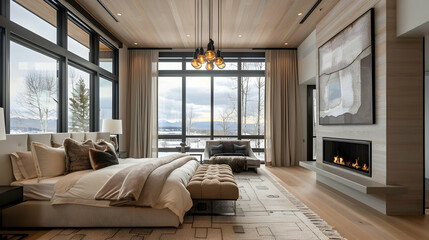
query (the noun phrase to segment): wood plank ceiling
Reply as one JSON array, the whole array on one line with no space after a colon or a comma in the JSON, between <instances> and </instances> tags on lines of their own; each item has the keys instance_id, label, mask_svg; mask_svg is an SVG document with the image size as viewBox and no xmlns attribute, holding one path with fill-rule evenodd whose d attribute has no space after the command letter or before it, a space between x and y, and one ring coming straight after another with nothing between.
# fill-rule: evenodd
<instances>
[{"instance_id":1,"label":"wood plank ceiling","mask_svg":"<svg viewBox=\"0 0 429 240\"><path fill-rule=\"evenodd\" d=\"M325 0L317 7L304 24L298 24L301 20L317 1L313 0L223 0L222 4L221 33L223 49L275 48L296 47L311 33L320 19L328 13L339 0ZM111 0L100 0L115 16L119 22L115 21L101 5L96 0L75 0L128 47L191 49L195 47L195 21L194 0L129 0L125 1ZM209 0L203 0L203 44L205 48L208 41L209 11ZM218 46L217 21L217 0L213 0L213 39ZM284 46L286 41L288 45Z\"/></svg>"}]
</instances>

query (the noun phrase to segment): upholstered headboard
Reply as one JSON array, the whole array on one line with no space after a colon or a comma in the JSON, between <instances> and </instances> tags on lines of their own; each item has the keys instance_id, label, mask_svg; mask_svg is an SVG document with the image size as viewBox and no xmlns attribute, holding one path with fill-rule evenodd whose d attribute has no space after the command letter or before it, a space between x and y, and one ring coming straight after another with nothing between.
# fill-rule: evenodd
<instances>
[{"instance_id":1,"label":"upholstered headboard","mask_svg":"<svg viewBox=\"0 0 429 240\"><path fill-rule=\"evenodd\" d=\"M39 142L50 146L52 141L57 143L61 143L67 138L71 138L79 141L83 141L88 139L97 140L101 139L108 140L110 139L110 134L107 132L90 132L86 133L63 133L41 134L11 134L7 135L6 140L0 141L0 185L8 185L14 180L10 158L9 153L26 151L30 151L30 146L31 142Z\"/></svg>"}]
</instances>

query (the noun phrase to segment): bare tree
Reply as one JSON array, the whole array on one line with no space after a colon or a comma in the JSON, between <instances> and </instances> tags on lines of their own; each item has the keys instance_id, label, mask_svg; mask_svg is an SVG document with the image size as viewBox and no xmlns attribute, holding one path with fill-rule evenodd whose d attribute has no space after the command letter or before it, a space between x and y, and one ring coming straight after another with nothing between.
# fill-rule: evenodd
<instances>
[{"instance_id":1,"label":"bare tree","mask_svg":"<svg viewBox=\"0 0 429 240\"><path fill-rule=\"evenodd\" d=\"M236 110L235 107L235 105L234 104L232 108L224 108L223 111L219 111L218 114L221 120L221 122L217 124L222 128L223 132L223 135L227 135L229 130L229 126L228 125L229 121L233 119L234 118L234 114Z\"/></svg>"},{"instance_id":2,"label":"bare tree","mask_svg":"<svg viewBox=\"0 0 429 240\"><path fill-rule=\"evenodd\" d=\"M38 119L40 123L40 127L41 131L46 132L48 131L48 122L51 117L55 117L56 109L58 101L57 100L57 95L56 80L54 75L47 72L34 71L27 74L25 78L25 91L21 103L23 107L28 113L32 117Z\"/></svg>"}]
</instances>

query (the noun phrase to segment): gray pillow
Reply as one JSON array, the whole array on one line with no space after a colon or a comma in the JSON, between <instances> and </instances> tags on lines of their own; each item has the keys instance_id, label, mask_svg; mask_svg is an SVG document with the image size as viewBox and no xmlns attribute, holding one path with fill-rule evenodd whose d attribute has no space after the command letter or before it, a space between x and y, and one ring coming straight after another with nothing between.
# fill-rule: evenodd
<instances>
[{"instance_id":1,"label":"gray pillow","mask_svg":"<svg viewBox=\"0 0 429 240\"><path fill-rule=\"evenodd\" d=\"M223 153L223 145L221 144L217 145L210 145L210 156L214 156L212 155Z\"/></svg>"},{"instance_id":2,"label":"gray pillow","mask_svg":"<svg viewBox=\"0 0 429 240\"><path fill-rule=\"evenodd\" d=\"M116 165L119 164L118 159L116 155L116 152L109 146L107 146L104 150L92 149L90 149L89 153L91 165L94 170L96 170L104 168L112 165Z\"/></svg>"},{"instance_id":3,"label":"gray pillow","mask_svg":"<svg viewBox=\"0 0 429 240\"><path fill-rule=\"evenodd\" d=\"M214 154L214 156L246 156L242 153L216 153L218 154Z\"/></svg>"},{"instance_id":4,"label":"gray pillow","mask_svg":"<svg viewBox=\"0 0 429 240\"><path fill-rule=\"evenodd\" d=\"M236 153L240 153L247 156L247 146L245 145L238 145L234 144L234 152Z\"/></svg>"},{"instance_id":5,"label":"gray pillow","mask_svg":"<svg viewBox=\"0 0 429 240\"><path fill-rule=\"evenodd\" d=\"M92 169L89 157L89 149L94 148L94 144L92 140L88 140L82 143L72 139L68 138L64 140L64 145L66 156L66 173L69 173L83 170Z\"/></svg>"}]
</instances>

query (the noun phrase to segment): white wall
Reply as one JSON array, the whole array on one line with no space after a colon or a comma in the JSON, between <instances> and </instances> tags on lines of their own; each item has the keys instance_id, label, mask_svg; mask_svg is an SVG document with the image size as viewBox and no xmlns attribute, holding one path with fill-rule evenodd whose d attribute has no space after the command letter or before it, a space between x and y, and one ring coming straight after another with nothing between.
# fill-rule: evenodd
<instances>
[{"instance_id":1,"label":"white wall","mask_svg":"<svg viewBox=\"0 0 429 240\"><path fill-rule=\"evenodd\" d=\"M414 37L423 36L429 33L429 13L428 15L429 7L429 0L397 0L397 36L403 36Z\"/></svg>"},{"instance_id":2,"label":"white wall","mask_svg":"<svg viewBox=\"0 0 429 240\"><path fill-rule=\"evenodd\" d=\"M314 30L301 44L298 48L297 52L298 58L298 64L299 84L305 84L309 85L310 84L315 85L316 83L317 70L316 47L316 31Z\"/></svg>"}]
</instances>

